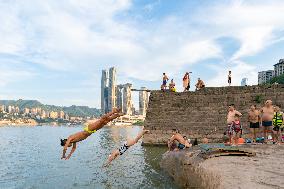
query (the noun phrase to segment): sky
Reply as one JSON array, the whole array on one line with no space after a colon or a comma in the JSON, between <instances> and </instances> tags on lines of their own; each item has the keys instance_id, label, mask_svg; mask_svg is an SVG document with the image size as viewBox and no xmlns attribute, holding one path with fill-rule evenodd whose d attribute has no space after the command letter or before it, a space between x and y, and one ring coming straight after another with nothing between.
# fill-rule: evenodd
<instances>
[{"instance_id":1,"label":"sky","mask_svg":"<svg viewBox=\"0 0 284 189\"><path fill-rule=\"evenodd\" d=\"M119 84L132 83L134 88L146 87L150 89L159 89L163 71L176 82L178 92L182 90L182 78L185 72L189 71L193 72L191 78L194 84L199 76L207 86L226 86L228 70L232 71L232 85L240 85L242 78L248 78L248 85L257 84L257 72L270 69L284 56L284 0L278 0L201 0L60 0L0 0L0 99L36 99L43 103L63 106L78 105L84 105L100 108L100 92L101 70L114 66L118 73L117 78ZM138 94L133 94L136 107Z\"/></svg>"}]
</instances>

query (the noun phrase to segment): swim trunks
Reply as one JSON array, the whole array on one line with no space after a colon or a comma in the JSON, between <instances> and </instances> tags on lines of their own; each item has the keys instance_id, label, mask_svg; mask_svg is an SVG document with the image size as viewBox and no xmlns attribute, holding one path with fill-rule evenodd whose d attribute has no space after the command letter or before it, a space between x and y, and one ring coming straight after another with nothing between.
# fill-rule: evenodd
<instances>
[{"instance_id":1,"label":"swim trunks","mask_svg":"<svg viewBox=\"0 0 284 189\"><path fill-rule=\"evenodd\" d=\"M267 127L268 127L272 126L273 122L271 121L263 121L262 124L262 126Z\"/></svg>"},{"instance_id":2,"label":"swim trunks","mask_svg":"<svg viewBox=\"0 0 284 189\"><path fill-rule=\"evenodd\" d=\"M256 129L254 128L259 128L260 126L259 122L254 123L250 122L250 128Z\"/></svg>"},{"instance_id":3,"label":"swim trunks","mask_svg":"<svg viewBox=\"0 0 284 189\"><path fill-rule=\"evenodd\" d=\"M120 155L121 155L126 152L126 150L130 147L126 144L128 143L126 141L119 149L119 151Z\"/></svg>"},{"instance_id":4,"label":"swim trunks","mask_svg":"<svg viewBox=\"0 0 284 189\"><path fill-rule=\"evenodd\" d=\"M163 85L166 85L167 84L167 80L163 80Z\"/></svg>"},{"instance_id":5,"label":"swim trunks","mask_svg":"<svg viewBox=\"0 0 284 189\"><path fill-rule=\"evenodd\" d=\"M231 84L231 77L228 78L228 83Z\"/></svg>"},{"instance_id":6,"label":"swim trunks","mask_svg":"<svg viewBox=\"0 0 284 189\"><path fill-rule=\"evenodd\" d=\"M179 149L185 149L187 147L183 144L179 143L178 146Z\"/></svg>"},{"instance_id":7,"label":"swim trunks","mask_svg":"<svg viewBox=\"0 0 284 189\"><path fill-rule=\"evenodd\" d=\"M93 131L89 130L88 125L89 127L89 124L85 124L85 126L83 130L89 133L90 134L92 134L96 132L96 130L91 130Z\"/></svg>"}]
</instances>

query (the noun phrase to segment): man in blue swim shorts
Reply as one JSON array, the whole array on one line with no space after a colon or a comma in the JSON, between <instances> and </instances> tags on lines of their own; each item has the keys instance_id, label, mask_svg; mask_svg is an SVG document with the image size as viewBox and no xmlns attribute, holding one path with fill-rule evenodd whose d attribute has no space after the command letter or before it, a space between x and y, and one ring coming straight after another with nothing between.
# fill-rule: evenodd
<instances>
[{"instance_id":1,"label":"man in blue swim shorts","mask_svg":"<svg viewBox=\"0 0 284 189\"><path fill-rule=\"evenodd\" d=\"M262 115L261 116L261 120L263 128L264 140L265 143L267 143L267 133L270 132L271 132L273 124L274 110L274 106L273 108L272 102L271 100L267 100L265 103L264 107L261 110Z\"/></svg>"}]
</instances>

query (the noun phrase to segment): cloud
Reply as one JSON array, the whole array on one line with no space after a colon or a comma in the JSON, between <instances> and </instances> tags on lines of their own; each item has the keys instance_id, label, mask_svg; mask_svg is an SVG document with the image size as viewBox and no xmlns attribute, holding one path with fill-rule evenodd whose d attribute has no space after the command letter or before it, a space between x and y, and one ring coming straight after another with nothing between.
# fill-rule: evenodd
<instances>
[{"instance_id":1,"label":"cloud","mask_svg":"<svg viewBox=\"0 0 284 189\"><path fill-rule=\"evenodd\" d=\"M229 70L226 66L221 66L211 65L211 68L215 69L216 73L217 72L216 76L215 76L208 81L207 81L206 85L210 87L219 86L226 86L228 85L227 80L228 71L231 70L232 72L232 85L234 86L238 86L241 84L241 80L244 78L248 78L248 85L252 85L256 83L257 81L257 67L250 65L247 63L239 61L235 61L237 62L233 62L233 66L231 66Z\"/></svg>"},{"instance_id":2,"label":"cloud","mask_svg":"<svg viewBox=\"0 0 284 189\"><path fill-rule=\"evenodd\" d=\"M161 73L165 72L174 77L183 73L184 69L198 67L202 62L214 59L214 72L209 72L205 66L201 74L205 74L212 79L207 82L210 86L220 86L226 84L226 77L223 82L224 73L229 69L233 69L235 84L239 84L240 79L249 75L249 82L256 84L256 62L245 62L246 57L256 56L271 46L283 42L284 20L284 1L218 1L203 4L193 3L193 8L190 1L177 9L179 13L165 12L171 7L162 10L162 4L167 2L157 1L153 3L140 5L142 10L136 12L137 1L127 0L81 0L43 1L29 0L23 1L0 1L0 44L0 65L5 65L6 74L8 78L13 74L23 78L35 77L32 70L25 68L18 69L14 64L9 65L5 60L16 58L19 65L27 61L29 66L39 66L51 72L68 75L71 83L73 74L90 75L89 81L82 81L87 85L91 84L94 79L98 81L101 69L116 66L123 81L159 81ZM230 38L239 43L240 47L228 56L218 39ZM0 81L3 86L17 81L5 78Z\"/></svg>"}]
</instances>

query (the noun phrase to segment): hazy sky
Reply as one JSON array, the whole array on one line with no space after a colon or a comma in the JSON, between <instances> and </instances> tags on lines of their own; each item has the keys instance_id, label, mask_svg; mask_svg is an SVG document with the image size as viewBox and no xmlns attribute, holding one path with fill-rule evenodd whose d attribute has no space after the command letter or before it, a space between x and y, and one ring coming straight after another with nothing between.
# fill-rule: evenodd
<instances>
[{"instance_id":1,"label":"hazy sky","mask_svg":"<svg viewBox=\"0 0 284 189\"><path fill-rule=\"evenodd\" d=\"M284 58L284 0L246 0L242 1L216 0L158 0L53 0L0 0L0 99L36 99L46 104L65 105L87 105L93 107L100 107L100 84L101 70L113 66L117 67L119 83L131 82L136 89L144 86L151 89L158 89L161 84L161 73L166 72L176 83L179 91L182 87L182 76L187 71L192 71L193 82L200 76L208 86L226 86L228 69L233 71L233 85L240 85L242 77L247 77L250 84L257 84L257 72L262 70L271 69L280 58Z\"/></svg>"}]
</instances>

